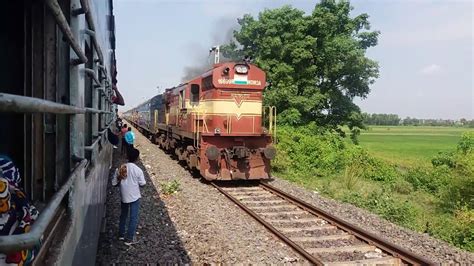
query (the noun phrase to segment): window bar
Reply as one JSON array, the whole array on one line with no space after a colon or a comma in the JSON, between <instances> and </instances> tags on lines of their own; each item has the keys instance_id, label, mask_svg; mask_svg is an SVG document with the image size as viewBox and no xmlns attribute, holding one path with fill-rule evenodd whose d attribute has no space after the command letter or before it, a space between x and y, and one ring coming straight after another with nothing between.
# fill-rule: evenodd
<instances>
[{"instance_id":1,"label":"window bar","mask_svg":"<svg viewBox=\"0 0 474 266\"><path fill-rule=\"evenodd\" d=\"M93 113L104 114L108 114L112 113L111 111L101 110L93 108L84 108L87 113Z\"/></svg>"},{"instance_id":2,"label":"window bar","mask_svg":"<svg viewBox=\"0 0 474 266\"><path fill-rule=\"evenodd\" d=\"M52 101L31 97L22 96L4 93L0 93L0 112L28 113L44 113L67 114L83 114L87 112L86 109L64 104L60 104Z\"/></svg>"},{"instance_id":3,"label":"window bar","mask_svg":"<svg viewBox=\"0 0 474 266\"><path fill-rule=\"evenodd\" d=\"M95 24L94 21L90 7L89 2L89 0L80 0L82 8L85 12L87 22L91 31L96 32ZM98 42L96 34L95 33L92 39L93 39L94 46L95 48L101 64L104 65L104 60L102 52L101 47Z\"/></svg>"},{"instance_id":4,"label":"window bar","mask_svg":"<svg viewBox=\"0 0 474 266\"><path fill-rule=\"evenodd\" d=\"M52 101L31 97L22 96L3 93L0 93L0 112L21 113L43 113L66 114L73 114L96 113L111 114L111 111L101 110L94 108L82 108L74 106L64 104L60 104Z\"/></svg>"},{"instance_id":5,"label":"window bar","mask_svg":"<svg viewBox=\"0 0 474 266\"><path fill-rule=\"evenodd\" d=\"M101 84L96 75L96 72L92 69L88 68L84 68L83 71L91 77L97 85L101 85Z\"/></svg>"},{"instance_id":6,"label":"window bar","mask_svg":"<svg viewBox=\"0 0 474 266\"><path fill-rule=\"evenodd\" d=\"M93 143L89 146L85 146L84 148L86 151L90 151L94 150L95 146L98 144L101 139L101 137L99 137L95 139Z\"/></svg>"},{"instance_id":7,"label":"window bar","mask_svg":"<svg viewBox=\"0 0 474 266\"><path fill-rule=\"evenodd\" d=\"M44 0L47 5L56 21L57 25L59 26L67 41L76 54L80 58L77 60L79 64L84 63L88 61L86 56L82 50L80 45L77 41L72 32L67 20L64 15L57 1L58 0Z\"/></svg>"},{"instance_id":8,"label":"window bar","mask_svg":"<svg viewBox=\"0 0 474 266\"><path fill-rule=\"evenodd\" d=\"M87 160L83 159L74 169L64 184L53 196L32 226L32 230L24 234L4 236L0 237L0 252L5 253L27 249L29 249L41 244L41 240L47 227L51 222L55 215L62 201L76 179L80 176L83 169L87 165Z\"/></svg>"}]
</instances>

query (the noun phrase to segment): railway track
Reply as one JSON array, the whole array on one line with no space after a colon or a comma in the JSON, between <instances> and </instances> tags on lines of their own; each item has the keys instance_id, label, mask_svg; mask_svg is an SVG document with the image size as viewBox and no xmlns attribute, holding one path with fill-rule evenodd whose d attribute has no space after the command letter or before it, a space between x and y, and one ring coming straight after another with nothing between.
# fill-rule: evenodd
<instances>
[{"instance_id":1,"label":"railway track","mask_svg":"<svg viewBox=\"0 0 474 266\"><path fill-rule=\"evenodd\" d=\"M318 265L433 265L434 263L403 248L390 243L385 240L358 227L350 224L318 208L263 182L255 183L251 185L231 185L213 182L213 186L291 247L313 264Z\"/></svg>"}]
</instances>

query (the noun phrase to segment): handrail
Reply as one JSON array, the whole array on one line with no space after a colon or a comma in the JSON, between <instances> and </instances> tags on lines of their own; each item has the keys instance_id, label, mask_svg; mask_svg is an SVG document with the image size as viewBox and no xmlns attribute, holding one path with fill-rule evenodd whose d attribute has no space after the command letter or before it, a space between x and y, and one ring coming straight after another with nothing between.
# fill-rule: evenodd
<instances>
[{"instance_id":1,"label":"handrail","mask_svg":"<svg viewBox=\"0 0 474 266\"><path fill-rule=\"evenodd\" d=\"M28 113L43 113L66 114L75 114L94 113L98 113L111 114L114 112L107 111L91 108L82 108L75 106L64 104L60 104L52 101L31 97L2 93L0 93L0 112Z\"/></svg>"},{"instance_id":2,"label":"handrail","mask_svg":"<svg viewBox=\"0 0 474 266\"><path fill-rule=\"evenodd\" d=\"M87 113L96 113L107 114L111 114L114 112L109 111L101 110L93 108L83 108L85 109Z\"/></svg>"},{"instance_id":3,"label":"handrail","mask_svg":"<svg viewBox=\"0 0 474 266\"><path fill-rule=\"evenodd\" d=\"M91 145L83 147L87 151L92 151L95 147L100 141L105 133L112 124L113 123L113 119L111 122L107 124L105 128L101 131L98 132L98 136Z\"/></svg>"},{"instance_id":4,"label":"handrail","mask_svg":"<svg viewBox=\"0 0 474 266\"><path fill-rule=\"evenodd\" d=\"M89 146L85 146L84 149L84 150L88 151L92 151L95 147L100 141L102 137L103 136L100 136L96 138L93 143Z\"/></svg>"},{"instance_id":5,"label":"handrail","mask_svg":"<svg viewBox=\"0 0 474 266\"><path fill-rule=\"evenodd\" d=\"M23 234L4 236L0 236L0 252L5 253L27 249L29 249L41 244L41 240L44 234L46 229L54 217L62 201L74 182L80 175L81 170L86 166L87 160L83 159L72 172L64 184L54 195L46 207L40 214L38 219L33 223L31 231Z\"/></svg>"},{"instance_id":6,"label":"handrail","mask_svg":"<svg viewBox=\"0 0 474 266\"><path fill-rule=\"evenodd\" d=\"M55 19L57 24L61 30L67 41L76 54L79 58L79 63L86 63L88 60L80 45L75 38L72 32L67 20L64 15L57 1L58 0L45 0L46 3Z\"/></svg>"},{"instance_id":7,"label":"handrail","mask_svg":"<svg viewBox=\"0 0 474 266\"><path fill-rule=\"evenodd\" d=\"M90 30L96 32L95 24L94 21L90 7L89 2L89 0L80 0L81 4L82 7L85 12L87 22L89 26ZM94 34L94 36L91 36L93 40L94 44L96 50L101 64L104 65L104 60L102 52L101 47L98 42L97 38L97 34Z\"/></svg>"},{"instance_id":8,"label":"handrail","mask_svg":"<svg viewBox=\"0 0 474 266\"><path fill-rule=\"evenodd\" d=\"M0 93L0 112L30 113L44 113L67 114L84 114L86 111L86 109L74 106L64 104L60 104L55 102L37 98L16 95L3 93Z\"/></svg>"},{"instance_id":9,"label":"handrail","mask_svg":"<svg viewBox=\"0 0 474 266\"><path fill-rule=\"evenodd\" d=\"M98 79L94 70L89 68L84 68L83 71L91 77L97 85L101 85L100 81Z\"/></svg>"}]
</instances>

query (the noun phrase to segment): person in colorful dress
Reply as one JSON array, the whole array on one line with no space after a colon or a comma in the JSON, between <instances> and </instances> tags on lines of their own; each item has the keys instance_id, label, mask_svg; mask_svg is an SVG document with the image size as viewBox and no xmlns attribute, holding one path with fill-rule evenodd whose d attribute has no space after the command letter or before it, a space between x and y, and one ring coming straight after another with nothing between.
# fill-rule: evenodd
<instances>
[{"instance_id":1,"label":"person in colorful dress","mask_svg":"<svg viewBox=\"0 0 474 266\"><path fill-rule=\"evenodd\" d=\"M0 155L0 234L1 236L22 234L30 231L32 225L37 218L39 214L38 210L32 205L30 203L27 197L20 187L21 178L19 170L8 156ZM0 254L0 265L30 265L34 259L39 247L39 246L33 249L19 251L6 254Z\"/></svg>"}]
</instances>

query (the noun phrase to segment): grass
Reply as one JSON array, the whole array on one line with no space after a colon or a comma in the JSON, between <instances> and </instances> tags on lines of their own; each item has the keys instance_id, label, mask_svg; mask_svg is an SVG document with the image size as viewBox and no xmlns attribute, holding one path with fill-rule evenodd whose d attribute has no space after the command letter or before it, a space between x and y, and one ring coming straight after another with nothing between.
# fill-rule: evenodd
<instances>
[{"instance_id":1,"label":"grass","mask_svg":"<svg viewBox=\"0 0 474 266\"><path fill-rule=\"evenodd\" d=\"M171 195L181 190L180 185L180 183L176 180L172 180L170 181L161 183L161 190L164 195Z\"/></svg>"},{"instance_id":2,"label":"grass","mask_svg":"<svg viewBox=\"0 0 474 266\"><path fill-rule=\"evenodd\" d=\"M368 130L362 131L359 137L360 145L368 149L371 154L387 161L403 166L425 165L430 163L431 158L439 152L453 150L460 138L463 132L468 131L473 131L473 129L449 127L436 127L394 126L370 126Z\"/></svg>"},{"instance_id":3,"label":"grass","mask_svg":"<svg viewBox=\"0 0 474 266\"><path fill-rule=\"evenodd\" d=\"M474 129L443 127L398 127L376 126L360 133L359 142L368 152L350 145L336 145L337 141L326 137L307 137L306 132L285 128L282 132L278 146L279 152L274 163L276 175L322 195L363 208L401 226L425 233L469 251L474 251L474 210L468 202L472 186L472 161L465 157L456 148L464 131L474 132ZM431 166L431 159L440 151L457 152L452 158L460 168L452 169L446 165L437 167ZM374 157L382 159L377 161Z\"/></svg>"}]
</instances>

